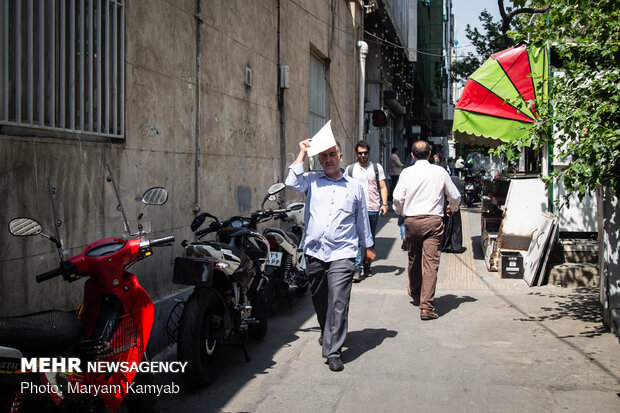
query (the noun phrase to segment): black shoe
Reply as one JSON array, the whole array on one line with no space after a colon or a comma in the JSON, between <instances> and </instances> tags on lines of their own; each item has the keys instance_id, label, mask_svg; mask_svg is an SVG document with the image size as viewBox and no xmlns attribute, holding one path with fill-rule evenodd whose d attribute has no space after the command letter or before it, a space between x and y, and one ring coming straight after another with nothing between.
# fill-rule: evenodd
<instances>
[{"instance_id":1,"label":"black shoe","mask_svg":"<svg viewBox=\"0 0 620 413\"><path fill-rule=\"evenodd\" d=\"M402 250L407 251L408 249L408 244L406 238L403 238L402 244L401 247Z\"/></svg>"},{"instance_id":2,"label":"black shoe","mask_svg":"<svg viewBox=\"0 0 620 413\"><path fill-rule=\"evenodd\" d=\"M341 371L345 368L342 362L340 357L330 357L332 358L328 358L328 362L329 368L330 370L336 372Z\"/></svg>"},{"instance_id":3,"label":"black shoe","mask_svg":"<svg viewBox=\"0 0 620 413\"><path fill-rule=\"evenodd\" d=\"M322 347L323 343L323 334L321 334L318 340L318 342Z\"/></svg>"}]
</instances>

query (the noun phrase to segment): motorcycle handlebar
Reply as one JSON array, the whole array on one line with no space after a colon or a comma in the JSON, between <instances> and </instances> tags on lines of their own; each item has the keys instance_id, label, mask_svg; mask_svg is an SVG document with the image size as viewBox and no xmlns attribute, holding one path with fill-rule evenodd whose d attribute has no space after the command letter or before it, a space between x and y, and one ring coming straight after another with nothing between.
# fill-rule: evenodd
<instances>
[{"instance_id":1,"label":"motorcycle handlebar","mask_svg":"<svg viewBox=\"0 0 620 413\"><path fill-rule=\"evenodd\" d=\"M158 239L152 240L150 241L150 245L151 247L158 246L164 246L169 244L175 241L175 236L173 235L169 236Z\"/></svg>"},{"instance_id":2,"label":"motorcycle handlebar","mask_svg":"<svg viewBox=\"0 0 620 413\"><path fill-rule=\"evenodd\" d=\"M62 270L61 268L58 268L38 275L36 277L37 282L42 282L48 280L57 276L61 275L63 271Z\"/></svg>"},{"instance_id":3,"label":"motorcycle handlebar","mask_svg":"<svg viewBox=\"0 0 620 413\"><path fill-rule=\"evenodd\" d=\"M218 221L214 221L207 227L203 229L196 231L195 234L198 237L202 236L208 233L218 231L221 227L222 229L222 223Z\"/></svg>"},{"instance_id":4,"label":"motorcycle handlebar","mask_svg":"<svg viewBox=\"0 0 620 413\"><path fill-rule=\"evenodd\" d=\"M214 221L207 227L194 232L197 237L201 237L209 233L216 232L223 228L230 226L231 222L246 218L235 216L223 221ZM272 218L275 215L277 215L291 211L291 209L285 208L283 209L272 210L270 209L257 211L251 214L250 220L254 221L254 223L262 222L264 220Z\"/></svg>"},{"instance_id":5,"label":"motorcycle handlebar","mask_svg":"<svg viewBox=\"0 0 620 413\"><path fill-rule=\"evenodd\" d=\"M38 283L51 279L60 275L69 275L77 272L77 268L73 262L69 261L62 261L59 268L37 275L36 279Z\"/></svg>"}]
</instances>

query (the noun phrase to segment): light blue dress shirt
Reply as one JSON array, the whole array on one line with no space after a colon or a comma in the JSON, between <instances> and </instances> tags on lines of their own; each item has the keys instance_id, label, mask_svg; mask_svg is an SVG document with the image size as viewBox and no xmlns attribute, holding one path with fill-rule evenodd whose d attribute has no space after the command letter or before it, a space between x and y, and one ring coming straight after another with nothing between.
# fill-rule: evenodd
<instances>
[{"instance_id":1,"label":"light blue dress shirt","mask_svg":"<svg viewBox=\"0 0 620 413\"><path fill-rule=\"evenodd\" d=\"M287 186L306 195L305 221L306 235L304 253L325 262L356 257L359 243L364 248L373 247L372 239L363 189L360 183L344 174L337 180L333 180L321 172L314 172L304 173L304 163L290 165L286 182Z\"/></svg>"}]
</instances>

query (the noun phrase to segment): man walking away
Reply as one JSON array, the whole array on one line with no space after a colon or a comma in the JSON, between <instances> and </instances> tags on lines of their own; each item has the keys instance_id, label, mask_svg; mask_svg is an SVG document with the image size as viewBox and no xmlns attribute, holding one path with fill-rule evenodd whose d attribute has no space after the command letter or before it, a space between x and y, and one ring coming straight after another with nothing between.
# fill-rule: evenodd
<instances>
[{"instance_id":1,"label":"man walking away","mask_svg":"<svg viewBox=\"0 0 620 413\"><path fill-rule=\"evenodd\" d=\"M368 143L364 141L359 141L356 146L356 151L358 162L347 167L346 174L360 182L364 190L373 242L374 242L379 214L385 216L388 210L387 197L388 193L385 178L384 170L380 164L375 164L369 161L370 153L370 147ZM353 279L354 283L361 281L362 264L363 260L362 249L359 248L355 264L356 268L356 273ZM364 276L368 277L372 276L370 263L363 263Z\"/></svg>"},{"instance_id":2,"label":"man walking away","mask_svg":"<svg viewBox=\"0 0 620 413\"><path fill-rule=\"evenodd\" d=\"M375 257L363 190L358 182L345 175L340 167L342 155L338 144L318 154L319 161L324 171L320 173L316 172L304 173L304 163L312 140L308 139L300 142L300 151L294 163L290 166L286 185L306 195L305 221L306 233L304 252L306 259L306 271L311 280L311 291L313 304L321 330L319 342L322 346L322 356L326 359L331 371L340 371L344 369L340 353L346 337L348 326L348 313L355 257L360 243L365 249L365 255L368 262L372 261Z\"/></svg>"},{"instance_id":3,"label":"man walking away","mask_svg":"<svg viewBox=\"0 0 620 413\"><path fill-rule=\"evenodd\" d=\"M397 184L400 174L404 168L404 164L400 160L398 153L398 148L394 147L390 156L389 165L391 179L389 195L389 200L391 200L393 196L393 191Z\"/></svg>"},{"instance_id":4,"label":"man walking away","mask_svg":"<svg viewBox=\"0 0 620 413\"><path fill-rule=\"evenodd\" d=\"M428 142L419 140L415 142L412 148L412 154L416 163L402 172L394 192L393 207L397 214L405 217L405 231L408 247L408 273L409 279L408 292L415 304L420 306L420 319L425 320L431 320L439 317L434 311L434 300L444 227L442 219L444 212L444 203L447 198L446 214L450 215L457 210L460 200L460 195L446 170L438 166L429 163L431 148Z\"/></svg>"}]
</instances>

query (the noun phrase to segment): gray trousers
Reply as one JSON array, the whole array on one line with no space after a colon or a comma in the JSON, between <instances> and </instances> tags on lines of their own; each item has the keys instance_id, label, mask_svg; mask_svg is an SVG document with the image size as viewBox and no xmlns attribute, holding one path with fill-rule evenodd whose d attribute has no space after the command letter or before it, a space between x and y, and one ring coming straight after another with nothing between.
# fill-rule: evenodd
<instances>
[{"instance_id":1,"label":"gray trousers","mask_svg":"<svg viewBox=\"0 0 620 413\"><path fill-rule=\"evenodd\" d=\"M353 275L355 270L355 258L324 262L310 256L306 256L307 263L306 268L307 273L311 280L311 296L323 337L322 356L326 358L339 357L341 349L345 341L348 328L348 314Z\"/></svg>"}]
</instances>

